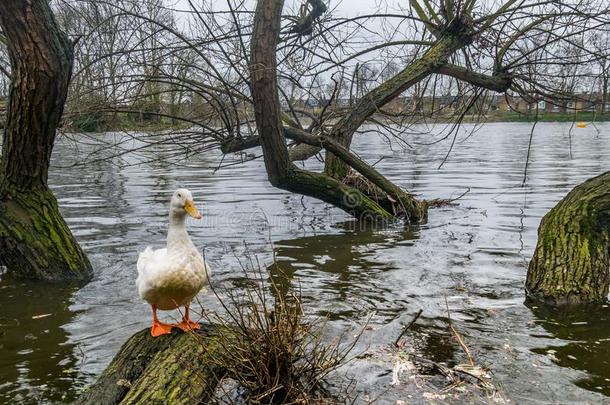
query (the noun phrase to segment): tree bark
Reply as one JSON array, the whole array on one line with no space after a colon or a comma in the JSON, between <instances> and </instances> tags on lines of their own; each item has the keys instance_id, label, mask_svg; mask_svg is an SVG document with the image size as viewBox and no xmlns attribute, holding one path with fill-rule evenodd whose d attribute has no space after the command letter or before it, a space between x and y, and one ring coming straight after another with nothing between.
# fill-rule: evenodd
<instances>
[{"instance_id":1,"label":"tree bark","mask_svg":"<svg viewBox=\"0 0 610 405\"><path fill-rule=\"evenodd\" d=\"M2 0L0 4L0 23L7 40L7 46L12 68L12 78L0 168L0 265L5 265L10 273L18 277L57 281L68 279L88 279L91 273L91 266L59 213L57 203L47 184L49 165L57 127L62 115L72 69L73 59L72 45L68 38L59 30L47 0Z\"/></svg>"},{"instance_id":2,"label":"tree bark","mask_svg":"<svg viewBox=\"0 0 610 405\"><path fill-rule=\"evenodd\" d=\"M96 382L74 403L81 404L111 405L116 404L209 404L218 383L226 373L209 359L216 354L217 346L215 342L216 331L214 326L204 324L197 333L185 333L175 329L171 335L166 335L156 338L151 337L149 328L136 333L125 343L113 360Z\"/></svg>"},{"instance_id":3,"label":"tree bark","mask_svg":"<svg viewBox=\"0 0 610 405\"><path fill-rule=\"evenodd\" d=\"M358 172L372 184L376 191L372 193L367 190L358 190L372 199L376 194L378 198L373 199L387 211L395 215L405 217L408 222L417 222L426 219L428 206L427 202L416 200L413 195L406 192L381 175L375 168L362 160L347 149L325 136L312 136L305 132L297 130L293 128L285 128L285 132L289 138L310 146L319 145L339 158L343 162ZM386 204L380 204L381 199L388 203ZM367 188L372 188L369 184ZM394 200L390 203L388 200Z\"/></svg>"},{"instance_id":4,"label":"tree bark","mask_svg":"<svg viewBox=\"0 0 610 405\"><path fill-rule=\"evenodd\" d=\"M471 84L477 87L488 89L499 93L503 93L509 90L512 83L512 79L510 75L504 74L490 76L459 66L451 64L447 64L439 67L436 71L436 73L453 77L457 79Z\"/></svg>"},{"instance_id":5,"label":"tree bark","mask_svg":"<svg viewBox=\"0 0 610 405\"><path fill-rule=\"evenodd\" d=\"M610 171L588 180L575 188L543 218L538 231L538 243L533 257L529 265L526 284L528 296L532 299L545 301L556 304L606 301L609 289L610 255Z\"/></svg>"},{"instance_id":6,"label":"tree bark","mask_svg":"<svg viewBox=\"0 0 610 405\"><path fill-rule=\"evenodd\" d=\"M295 169L290 161L280 116L280 105L277 81L277 71L276 50L280 29L283 0L272 1L262 0L257 2L257 5L251 43L251 64L250 68L251 82L251 89L257 127L261 140L265 164L269 180L275 186L281 187Z\"/></svg>"}]
</instances>

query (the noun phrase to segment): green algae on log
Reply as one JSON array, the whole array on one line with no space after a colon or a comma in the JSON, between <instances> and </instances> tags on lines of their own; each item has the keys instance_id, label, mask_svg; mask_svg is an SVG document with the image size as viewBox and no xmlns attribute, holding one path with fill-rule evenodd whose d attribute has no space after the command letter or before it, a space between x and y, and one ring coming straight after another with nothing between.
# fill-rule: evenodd
<instances>
[{"instance_id":1,"label":"green algae on log","mask_svg":"<svg viewBox=\"0 0 610 405\"><path fill-rule=\"evenodd\" d=\"M544 217L538 231L538 242L528 270L526 285L529 298L556 304L566 304L588 302L601 302L607 299L609 289L610 257L610 171L578 185Z\"/></svg>"},{"instance_id":2,"label":"green algae on log","mask_svg":"<svg viewBox=\"0 0 610 405\"><path fill-rule=\"evenodd\" d=\"M176 329L170 334L155 338L151 337L149 328L136 333L122 347L111 363L94 384L86 390L75 403L103 405L120 404L160 404L164 403L183 404L209 403L213 396L217 385L226 372L217 366L213 358L217 353L216 334L217 326L204 324L198 332L185 333Z\"/></svg>"}]
</instances>

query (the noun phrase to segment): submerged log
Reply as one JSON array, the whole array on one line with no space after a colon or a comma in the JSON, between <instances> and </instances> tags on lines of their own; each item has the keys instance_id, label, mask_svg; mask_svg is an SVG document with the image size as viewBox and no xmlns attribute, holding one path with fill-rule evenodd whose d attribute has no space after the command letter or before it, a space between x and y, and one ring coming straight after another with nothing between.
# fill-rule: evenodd
<instances>
[{"instance_id":1,"label":"submerged log","mask_svg":"<svg viewBox=\"0 0 610 405\"><path fill-rule=\"evenodd\" d=\"M153 338L148 328L133 335L122 347L111 363L94 384L77 400L75 404L93 404L100 405L123 404L186 404L209 403L219 382L225 374L224 370L211 361L218 347L216 338L217 326L204 324L199 332L185 333L175 328L172 334Z\"/></svg>"}]
</instances>

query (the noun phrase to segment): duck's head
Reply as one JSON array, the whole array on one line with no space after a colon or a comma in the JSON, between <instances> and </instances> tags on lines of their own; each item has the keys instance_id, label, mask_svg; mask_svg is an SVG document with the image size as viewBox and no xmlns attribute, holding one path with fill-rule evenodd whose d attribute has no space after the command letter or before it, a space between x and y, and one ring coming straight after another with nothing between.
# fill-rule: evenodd
<instances>
[{"instance_id":1,"label":"duck's head","mask_svg":"<svg viewBox=\"0 0 610 405\"><path fill-rule=\"evenodd\" d=\"M172 214L177 215L181 215L183 216L187 214L196 219L201 219L202 216L197 209L194 203L193 198L191 192L187 189L177 189L173 195L171 201L170 210Z\"/></svg>"}]
</instances>

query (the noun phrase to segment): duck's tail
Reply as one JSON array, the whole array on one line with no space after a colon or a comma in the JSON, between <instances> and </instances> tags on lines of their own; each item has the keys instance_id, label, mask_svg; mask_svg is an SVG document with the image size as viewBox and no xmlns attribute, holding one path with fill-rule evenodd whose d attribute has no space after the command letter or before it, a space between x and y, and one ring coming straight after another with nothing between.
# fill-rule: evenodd
<instances>
[{"instance_id":1,"label":"duck's tail","mask_svg":"<svg viewBox=\"0 0 610 405\"><path fill-rule=\"evenodd\" d=\"M137 262L137 266L138 274L141 275L145 273L145 270L147 265L150 261L152 258L154 254L152 247L148 246L144 251L139 254L139 257Z\"/></svg>"}]
</instances>

